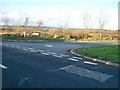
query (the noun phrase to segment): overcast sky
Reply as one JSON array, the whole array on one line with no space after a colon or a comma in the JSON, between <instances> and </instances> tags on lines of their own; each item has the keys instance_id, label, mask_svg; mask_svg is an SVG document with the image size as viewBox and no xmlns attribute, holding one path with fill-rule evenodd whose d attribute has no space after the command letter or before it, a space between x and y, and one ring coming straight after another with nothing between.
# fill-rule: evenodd
<instances>
[{"instance_id":1,"label":"overcast sky","mask_svg":"<svg viewBox=\"0 0 120 90\"><path fill-rule=\"evenodd\" d=\"M44 21L44 25L49 26L59 26L59 24L63 24L67 22L68 20L68 26L72 28L83 28L83 20L82 16L86 13L87 13L91 16L90 25L93 28L98 28L98 24L97 21L101 14L106 17L108 22L105 28L110 29L118 29L118 1L120 0L0 0L0 19L4 16L8 16L10 19L10 24L12 24L16 22L18 23L22 23L24 21L25 17L29 17L30 22L35 22L39 20L43 20ZM1 23L2 25L2 22Z\"/></svg>"}]
</instances>

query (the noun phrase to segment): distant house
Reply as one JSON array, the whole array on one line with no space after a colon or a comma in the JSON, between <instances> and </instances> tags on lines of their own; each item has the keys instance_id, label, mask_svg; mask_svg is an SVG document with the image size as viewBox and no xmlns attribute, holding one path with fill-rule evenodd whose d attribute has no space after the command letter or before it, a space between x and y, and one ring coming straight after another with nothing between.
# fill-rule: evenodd
<instances>
[{"instance_id":1,"label":"distant house","mask_svg":"<svg viewBox=\"0 0 120 90\"><path fill-rule=\"evenodd\" d=\"M35 36L39 36L41 34L38 32L34 32L30 35Z\"/></svg>"}]
</instances>

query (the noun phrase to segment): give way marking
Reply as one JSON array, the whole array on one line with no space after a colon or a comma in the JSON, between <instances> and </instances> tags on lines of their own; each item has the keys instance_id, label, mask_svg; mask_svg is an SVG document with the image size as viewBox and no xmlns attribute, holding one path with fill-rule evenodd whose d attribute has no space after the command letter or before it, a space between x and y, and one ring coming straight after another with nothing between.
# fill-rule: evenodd
<instances>
[{"instance_id":1,"label":"give way marking","mask_svg":"<svg viewBox=\"0 0 120 90\"><path fill-rule=\"evenodd\" d=\"M0 68L7 69L7 67L1 64L0 63Z\"/></svg>"},{"instance_id":2,"label":"give way marking","mask_svg":"<svg viewBox=\"0 0 120 90\"><path fill-rule=\"evenodd\" d=\"M51 45L44 45L47 47L54 47Z\"/></svg>"}]
</instances>

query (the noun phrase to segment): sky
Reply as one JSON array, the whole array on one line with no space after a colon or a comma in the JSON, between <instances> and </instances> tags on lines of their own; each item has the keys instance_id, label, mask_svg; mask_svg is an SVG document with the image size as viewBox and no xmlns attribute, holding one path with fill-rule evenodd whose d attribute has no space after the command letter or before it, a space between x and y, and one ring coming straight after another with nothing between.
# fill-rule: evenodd
<instances>
[{"instance_id":1,"label":"sky","mask_svg":"<svg viewBox=\"0 0 120 90\"><path fill-rule=\"evenodd\" d=\"M45 26L58 27L67 23L67 27L72 28L84 28L84 23L83 16L87 14L88 15L90 16L89 25L89 27L94 28L98 28L99 24L98 23L98 18L102 15L106 20L105 30L106 29L114 29L114 30L118 29L118 1L120 0L0 0L0 20L3 20L2 19L2 17L5 16L9 17L9 24L16 24L14 23L22 24L27 16L29 19L30 25L36 25L35 21L36 22L39 22L37 21L42 20L43 21ZM2 21L1 21L0 24L3 24Z\"/></svg>"}]
</instances>

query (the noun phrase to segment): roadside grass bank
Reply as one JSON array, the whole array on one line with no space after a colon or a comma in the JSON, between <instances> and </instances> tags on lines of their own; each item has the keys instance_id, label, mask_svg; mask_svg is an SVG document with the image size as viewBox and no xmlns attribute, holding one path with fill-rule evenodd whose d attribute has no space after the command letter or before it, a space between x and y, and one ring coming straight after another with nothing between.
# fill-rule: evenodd
<instances>
[{"instance_id":1,"label":"roadside grass bank","mask_svg":"<svg viewBox=\"0 0 120 90\"><path fill-rule=\"evenodd\" d=\"M107 61L110 61L111 62L120 64L120 60L119 57L120 53L119 55L120 45L110 45L106 46L95 46L82 48L76 49L72 51L78 54L84 55L90 57L100 59Z\"/></svg>"}]
</instances>

